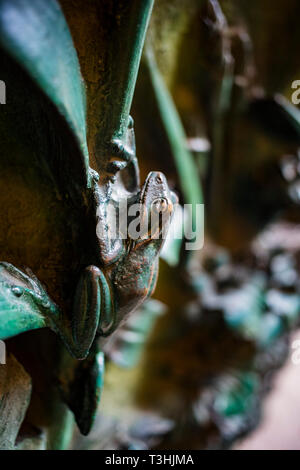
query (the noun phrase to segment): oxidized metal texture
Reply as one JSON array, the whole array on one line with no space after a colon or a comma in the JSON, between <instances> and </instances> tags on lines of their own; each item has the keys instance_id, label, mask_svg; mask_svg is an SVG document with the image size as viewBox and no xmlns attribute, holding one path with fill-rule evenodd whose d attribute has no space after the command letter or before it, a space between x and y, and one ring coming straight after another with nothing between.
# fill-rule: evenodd
<instances>
[{"instance_id":1,"label":"oxidized metal texture","mask_svg":"<svg viewBox=\"0 0 300 470\"><path fill-rule=\"evenodd\" d=\"M149 296L155 287L158 256L163 240L152 240L151 235L142 244L130 242L130 248L119 244L112 254L109 239L97 239L96 224L107 225L106 208L115 185L122 184L115 179L118 172L128 166L127 176L123 178L127 189L137 199L146 193L149 203L160 197L168 197L168 210L172 213L174 200L163 175L156 173L150 175L143 189L139 189L138 165L135 153L133 122L129 114L144 39L153 1L113 2L70 2L66 10L79 56L79 62L63 12L56 1L12 1L0 0L0 36L2 77L12 91L5 112L1 113L0 206L1 227L0 240L1 273L0 282L1 305L0 318L0 337L5 340L28 330L49 327L59 335L75 358L86 358L96 336L110 334L129 313ZM54 374L65 401L74 413L83 434L89 433L100 397L103 379L103 356L95 343L86 362L77 364L62 350ZM92 15L97 23L82 20L83 32L75 30L78 12ZM63 429L68 420L67 414L65 424L61 424L61 443L57 437L52 445L60 447L68 434ZM81 40L80 33L94 38L92 55L89 41ZM51 386L48 394L54 405L59 399ZM87 86L87 104L85 94L81 72ZM93 69L91 56L101 66ZM46 352L52 345L46 341L42 348ZM89 168L89 153L93 167L100 175ZM33 421L36 426L41 424L35 416ZM5 428L1 433L1 439L5 441ZM12 345L18 349L18 342L13 341ZM46 385L43 393L47 395Z\"/></svg>"}]
</instances>

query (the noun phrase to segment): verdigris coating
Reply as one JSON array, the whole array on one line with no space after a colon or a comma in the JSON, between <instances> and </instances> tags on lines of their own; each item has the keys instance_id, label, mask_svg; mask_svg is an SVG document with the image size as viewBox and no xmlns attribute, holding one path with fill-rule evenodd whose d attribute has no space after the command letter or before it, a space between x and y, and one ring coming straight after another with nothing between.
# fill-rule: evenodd
<instances>
[{"instance_id":1,"label":"verdigris coating","mask_svg":"<svg viewBox=\"0 0 300 470\"><path fill-rule=\"evenodd\" d=\"M0 238L0 340L11 340L12 347L18 354L23 341L27 356L24 360L33 377L34 398L36 383L43 382L41 394L52 406L43 413L35 410L35 398L29 403L28 417L36 427L46 430L46 448L65 448L70 430L69 415L61 403L61 397L73 413L82 433L87 434L92 426L103 384L104 360L97 338L110 335L127 316L151 294L155 286L158 258L176 199L169 190L165 176L158 172L151 172L140 189L138 163L135 150L133 121L129 113L144 40L153 2L137 0L131 2L115 1L112 12L109 2L101 2L101 14L114 24L114 42L108 34L100 34L95 58L100 50L105 51L105 74L101 76L100 85L92 86L83 63L89 60L84 51L79 50L74 27L72 33L77 49L77 53L61 7L56 0L0 0L0 52L3 71L1 78L9 85L7 105L1 108L0 179L0 217L2 222ZM147 233L139 239L112 240L105 234L109 223L107 208L113 197L115 205L125 192L131 204L143 204L146 209L142 217L148 217L153 208L167 212L168 220L153 233ZM41 380L32 366L31 354L46 355L48 350L50 382L45 370ZM54 337L43 332L35 344L30 338L38 329L48 329L56 333ZM15 336L30 331L27 343L25 337L18 342ZM8 441L13 448L19 427L15 426L15 434ZM103 229L103 237L97 236L99 224ZM61 338L68 351L60 346L57 337ZM118 87L107 92L112 83L117 83ZM73 1L75 19L77 3ZM4 430L0 439L6 439Z\"/></svg>"}]
</instances>

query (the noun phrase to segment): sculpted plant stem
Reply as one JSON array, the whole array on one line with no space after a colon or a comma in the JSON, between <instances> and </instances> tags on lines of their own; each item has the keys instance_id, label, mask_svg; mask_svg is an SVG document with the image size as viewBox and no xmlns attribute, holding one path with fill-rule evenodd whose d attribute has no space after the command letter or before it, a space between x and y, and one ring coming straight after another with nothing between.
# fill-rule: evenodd
<instances>
[{"instance_id":1,"label":"sculpted plant stem","mask_svg":"<svg viewBox=\"0 0 300 470\"><path fill-rule=\"evenodd\" d=\"M114 1L106 0L99 1L91 0L61 0L61 4L71 30L72 35L79 58L82 74L87 86L87 109L88 143L91 165L100 175L100 184L105 182L115 174L134 158L134 152L128 148L127 130L128 126L132 128L129 116L142 50L154 0L118 0ZM86 57L97 57L96 61L87 61Z\"/></svg>"},{"instance_id":2,"label":"sculpted plant stem","mask_svg":"<svg viewBox=\"0 0 300 470\"><path fill-rule=\"evenodd\" d=\"M110 178L127 165L135 161L135 151L132 140L133 128L133 122L129 115L143 47L154 0L135 0L124 5L123 1L118 2L117 10L121 13L119 23L113 31L113 38L109 37L110 44L107 50L107 59L109 66L109 80L112 93L109 93L99 109L106 114L107 118L97 133L95 159L98 168L103 168L103 162L106 167L106 172Z\"/></svg>"},{"instance_id":3,"label":"sculpted plant stem","mask_svg":"<svg viewBox=\"0 0 300 470\"><path fill-rule=\"evenodd\" d=\"M117 80L118 84L111 95L111 102L109 103L110 117L107 121L109 124L107 131L107 137L124 138L127 131L129 115L137 77L140 61L146 33L154 1L155 0L136 0L128 3L129 6L126 13L121 20L121 26L117 31L118 37L114 47L111 51L111 63L113 79ZM119 57L115 57L116 49L121 53Z\"/></svg>"}]
</instances>

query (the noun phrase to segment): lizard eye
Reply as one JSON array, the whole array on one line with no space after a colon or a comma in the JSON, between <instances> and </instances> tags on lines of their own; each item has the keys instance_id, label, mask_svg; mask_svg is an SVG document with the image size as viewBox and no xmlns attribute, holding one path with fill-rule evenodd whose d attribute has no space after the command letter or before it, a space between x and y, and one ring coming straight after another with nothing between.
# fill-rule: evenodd
<instances>
[{"instance_id":1,"label":"lizard eye","mask_svg":"<svg viewBox=\"0 0 300 470\"><path fill-rule=\"evenodd\" d=\"M158 213L162 213L166 211L168 207L168 202L165 198L162 198L154 200L152 204L152 208Z\"/></svg>"}]
</instances>

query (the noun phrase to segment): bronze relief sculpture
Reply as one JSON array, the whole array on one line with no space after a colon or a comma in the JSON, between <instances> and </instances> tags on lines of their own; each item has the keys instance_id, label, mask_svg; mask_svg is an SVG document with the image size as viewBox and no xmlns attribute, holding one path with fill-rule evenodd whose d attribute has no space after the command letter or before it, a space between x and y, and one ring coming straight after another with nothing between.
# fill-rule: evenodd
<instances>
[{"instance_id":1,"label":"bronze relief sculpture","mask_svg":"<svg viewBox=\"0 0 300 470\"><path fill-rule=\"evenodd\" d=\"M6 347L6 358L0 357L0 449L65 449L74 447L127 449L196 448L225 448L258 424L262 397L270 386L270 379L288 354L288 333L300 323L299 245L290 250L288 237L279 243L282 224L299 221L299 110L289 102L289 80L296 79L294 61L273 53L280 30L294 53L293 35L288 36L291 12L299 12L295 0L278 0L280 15L274 13L270 0L248 2L241 0L15 0L0 0L0 85L5 85L5 100L0 96L0 185L0 348ZM192 206L205 203L205 245L202 249L186 250L187 235L176 211L178 202ZM186 213L195 237L204 232L193 211ZM163 245L172 219L182 236ZM280 246L260 245L270 228ZM160 258L160 279L156 288ZM279 221L275 229L269 223Z\"/></svg>"},{"instance_id":2,"label":"bronze relief sculpture","mask_svg":"<svg viewBox=\"0 0 300 470\"><path fill-rule=\"evenodd\" d=\"M100 11L115 22L120 14L124 23L119 34L119 41L126 36L133 39L125 49L118 50L118 45L105 43L108 57L105 88L118 81L119 99L114 95L98 99L97 112L106 126L87 129L85 88L73 42L61 9L56 1L2 1L0 5L1 50L4 77L14 97L8 103L9 113L2 115L3 134L13 122L28 147L24 151L14 138L7 138L1 150L1 217L5 222L2 227L0 288L1 292L0 338L6 340L26 331L48 327L60 337L72 357L83 362L74 362L67 353L63 369L72 377L66 381L57 374L58 385L66 402L73 411L82 432L88 433L100 398L104 361L99 338L109 336L154 290L157 276L159 254L167 226L159 225L156 232L145 233L136 239L110 239L108 233L109 222L107 208L113 194L125 194L129 204L140 204L143 209L142 218L150 217L152 208L169 213L166 224L169 224L176 198L170 191L165 176L159 172L151 172L140 190L138 164L135 152L133 121L129 114L142 47L153 1L115 2L112 12L109 2L99 2ZM4 447L14 447L19 425L10 436L9 423L1 429L0 443ZM89 168L89 147L93 149L93 157L96 161L94 169ZM18 85L17 74L22 75L26 89L25 93ZM3 416L8 408L16 405L9 401L1 404ZM13 189L12 173L18 174L19 181ZM6 230L20 232L5 238ZM18 206L20 211L17 221L12 218ZM27 245L21 248L24 231ZM121 179L117 176L121 169L124 174ZM73 7L83 8L83 3Z\"/></svg>"}]
</instances>

